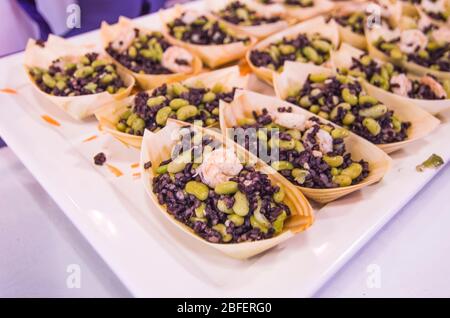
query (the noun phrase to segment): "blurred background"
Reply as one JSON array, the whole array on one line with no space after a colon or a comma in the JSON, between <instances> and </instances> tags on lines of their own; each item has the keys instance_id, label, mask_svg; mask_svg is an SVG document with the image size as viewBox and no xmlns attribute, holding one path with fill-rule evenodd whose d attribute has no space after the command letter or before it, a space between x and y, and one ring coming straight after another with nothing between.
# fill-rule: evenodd
<instances>
[{"instance_id":1,"label":"blurred background","mask_svg":"<svg viewBox=\"0 0 450 318\"><path fill-rule=\"evenodd\" d=\"M168 7L178 3L188 2L185 0L0 0L0 11L2 15L0 21L0 57L6 56L24 50L28 38L46 40L49 34L52 33L66 38L99 28L102 21L110 23L116 22L121 15L131 18L137 17L157 11L162 8ZM0 137L0 147L6 146Z\"/></svg>"}]
</instances>

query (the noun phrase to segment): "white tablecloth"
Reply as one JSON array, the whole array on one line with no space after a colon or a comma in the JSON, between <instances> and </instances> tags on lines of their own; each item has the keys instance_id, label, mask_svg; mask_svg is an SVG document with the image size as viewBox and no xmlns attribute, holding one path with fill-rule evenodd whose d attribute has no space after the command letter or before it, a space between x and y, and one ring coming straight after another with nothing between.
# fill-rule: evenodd
<instances>
[{"instance_id":1,"label":"white tablecloth","mask_svg":"<svg viewBox=\"0 0 450 318\"><path fill-rule=\"evenodd\" d=\"M131 295L36 181L8 148L1 148L0 153L0 174L2 178L0 185L0 276L0 297L118 297ZM450 164L383 229L337 274L315 296L322 297L450 297L450 220ZM72 264L79 265L81 272L80 288L67 288L68 273L67 268Z\"/></svg>"}]
</instances>

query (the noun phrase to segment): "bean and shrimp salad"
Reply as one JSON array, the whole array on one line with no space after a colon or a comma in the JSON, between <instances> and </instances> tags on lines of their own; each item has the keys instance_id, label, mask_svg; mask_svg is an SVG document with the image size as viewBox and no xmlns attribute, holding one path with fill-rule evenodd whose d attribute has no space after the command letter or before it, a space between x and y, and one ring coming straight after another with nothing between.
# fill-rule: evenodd
<instances>
[{"instance_id":1,"label":"bean and shrimp salad","mask_svg":"<svg viewBox=\"0 0 450 318\"><path fill-rule=\"evenodd\" d=\"M365 34L364 30L366 23L366 15L364 12L358 11L356 12L355 12L343 15L335 16L333 17L336 22L341 25L341 26L350 28L352 32L356 33L360 35L364 35ZM383 24L388 26L389 27L390 25L386 18L381 16L381 20Z\"/></svg>"},{"instance_id":2,"label":"bean and shrimp salad","mask_svg":"<svg viewBox=\"0 0 450 318\"><path fill-rule=\"evenodd\" d=\"M450 80L439 80L431 75L424 76L419 79L415 78L410 78L404 69L389 62L381 63L366 54L362 54L359 58L352 58L352 63L349 69L340 69L340 73L348 74L352 76L363 78L373 85L395 94L415 99L421 99L432 100L445 99L450 97Z\"/></svg>"},{"instance_id":3,"label":"bean and shrimp salad","mask_svg":"<svg viewBox=\"0 0 450 318\"><path fill-rule=\"evenodd\" d=\"M193 142L193 147L178 156L160 163L156 170L156 177L152 179L153 191L160 205L164 206L169 214L179 221L190 227L194 232L209 242L214 243L236 243L266 239L273 237L282 232L285 220L292 214L289 208L284 202L285 192L281 186L273 184L266 174L256 170L251 165L241 164L237 156L233 159L229 152L226 160L232 160L235 166L233 175L212 184L205 174L201 172L203 165L215 165L216 169L220 170L224 168L221 162L215 162L210 159L217 154L222 155L224 150L223 146L208 135L202 135L187 128L182 128ZM192 159L199 155L203 159L199 162Z\"/></svg>"},{"instance_id":4,"label":"bean and shrimp salad","mask_svg":"<svg viewBox=\"0 0 450 318\"><path fill-rule=\"evenodd\" d=\"M281 1L267 0L259 0L260 3L268 5L273 4L277 4L279 3L284 4L290 6L297 6L306 8L308 7L312 7L314 4L314 0L285 0Z\"/></svg>"},{"instance_id":5,"label":"bean and shrimp salad","mask_svg":"<svg viewBox=\"0 0 450 318\"><path fill-rule=\"evenodd\" d=\"M153 90L151 94L147 92L139 92L134 99L133 106L129 106L127 110L121 115L116 125L116 129L122 132L133 135L142 136L145 129L155 132L165 126L168 118L172 118L187 122L205 126L211 126L219 123L219 101L231 102L233 100L235 89L227 89L219 82L211 88L206 88L200 83L196 83L196 87L190 87L177 82L171 84L165 84Z\"/></svg>"},{"instance_id":6,"label":"bean and shrimp salad","mask_svg":"<svg viewBox=\"0 0 450 318\"><path fill-rule=\"evenodd\" d=\"M218 12L217 15L224 20L228 22L236 25L247 26L256 26L266 24L274 23L279 21L282 19L278 16L273 16L267 17L259 14L254 10L250 9L247 5L238 1L235 1L230 3L223 9Z\"/></svg>"},{"instance_id":7,"label":"bean and shrimp salad","mask_svg":"<svg viewBox=\"0 0 450 318\"><path fill-rule=\"evenodd\" d=\"M105 60L100 58L98 53L88 53L75 62L70 62L63 58L57 59L46 69L35 67L29 68L29 73L39 88L47 94L58 96L79 96L106 92L114 94L126 89L126 85L121 78L118 73L115 65Z\"/></svg>"},{"instance_id":8,"label":"bean and shrimp salad","mask_svg":"<svg viewBox=\"0 0 450 318\"><path fill-rule=\"evenodd\" d=\"M356 161L351 158L351 154L346 152L344 140L348 135L348 131L342 128L336 128L331 125L321 123L319 117L311 117L307 119L302 115L291 114L292 108L279 107L278 111L285 114L278 121L265 109L260 113L253 112L253 118L246 118L234 128L240 127L250 133L245 140L245 147L249 150L258 148L258 156L263 151L270 154L276 148L278 152L279 160L271 162L271 166L294 184L303 187L324 189L328 188L343 187L357 184L364 180L369 174L369 163L363 160ZM286 127L276 123L278 122L287 124L289 120L297 124L306 119L302 129ZM252 137L251 132L257 135Z\"/></svg>"},{"instance_id":9,"label":"bean and shrimp salad","mask_svg":"<svg viewBox=\"0 0 450 318\"><path fill-rule=\"evenodd\" d=\"M301 89L289 93L289 95L286 100L335 123L342 126L376 144L384 144L402 141L408 138L408 129L411 123L401 121L396 115L374 97L365 94L360 84L356 79L342 74L334 75L329 75L318 73L314 73L309 75L306 81Z\"/></svg>"},{"instance_id":10,"label":"bean and shrimp salad","mask_svg":"<svg viewBox=\"0 0 450 318\"><path fill-rule=\"evenodd\" d=\"M125 67L136 73L145 74L170 74L174 72L162 65L162 58L165 51L172 46L163 36L160 32L145 33L135 28L134 31L135 37L126 50L120 51L114 48L114 43L111 41L105 49L112 57ZM186 61L178 61L181 63L189 63Z\"/></svg>"},{"instance_id":11,"label":"bean and shrimp salad","mask_svg":"<svg viewBox=\"0 0 450 318\"><path fill-rule=\"evenodd\" d=\"M247 36L240 36L237 34L223 23L219 21L211 19L204 15L199 15L194 18L189 16L192 14L189 11L182 14L182 16L167 24L170 34L179 40L197 45L223 45L238 42L243 42L246 46L251 39Z\"/></svg>"},{"instance_id":12,"label":"bean and shrimp salad","mask_svg":"<svg viewBox=\"0 0 450 318\"><path fill-rule=\"evenodd\" d=\"M373 43L375 47L393 59L399 61L404 59L408 61L422 66L434 70L446 72L450 72L450 41L448 40L444 42L438 42L431 39L425 39L425 45L416 45L411 41L411 46L416 46L412 52L405 52L401 47L401 37L397 37L390 40L385 40L384 38L380 37ZM419 30L408 30L402 32L407 33L416 32L414 31L420 32ZM423 37L427 37L424 34ZM419 42L413 41L417 43Z\"/></svg>"},{"instance_id":13,"label":"bean and shrimp salad","mask_svg":"<svg viewBox=\"0 0 450 318\"><path fill-rule=\"evenodd\" d=\"M259 50L252 50L250 53L250 59L253 64L258 67L265 67L280 72L283 70L284 61L295 61L303 63L311 62L317 65L319 65L329 60L331 51L333 46L330 40L323 37L319 34L308 35L306 34L300 34L293 38L284 38L277 42L271 44L266 48Z\"/></svg>"}]
</instances>

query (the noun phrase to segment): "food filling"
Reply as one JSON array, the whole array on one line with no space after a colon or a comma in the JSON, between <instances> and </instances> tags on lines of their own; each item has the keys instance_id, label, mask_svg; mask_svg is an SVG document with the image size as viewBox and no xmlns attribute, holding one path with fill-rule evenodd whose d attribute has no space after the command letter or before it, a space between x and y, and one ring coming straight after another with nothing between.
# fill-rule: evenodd
<instances>
[{"instance_id":1,"label":"food filling","mask_svg":"<svg viewBox=\"0 0 450 318\"><path fill-rule=\"evenodd\" d=\"M209 135L204 135L187 128L183 128L181 140L191 139L191 148L168 160L161 162L156 170L157 176L152 180L153 190L159 203L177 220L192 228L195 233L211 243L236 243L266 239L273 237L282 232L285 220L292 214L289 208L284 202L286 191L279 185L273 184L266 174L256 170L253 166L241 162L232 150L226 149ZM204 160L194 160L198 156ZM216 179L216 171L221 177Z\"/></svg>"},{"instance_id":2,"label":"food filling","mask_svg":"<svg viewBox=\"0 0 450 318\"><path fill-rule=\"evenodd\" d=\"M330 75L319 73L309 75L303 86L300 90L295 90L289 93L287 100L292 103L304 108L321 117L332 121L337 124L342 126L376 144L383 144L397 142L407 139L410 123L401 121L398 117L383 104L373 97L366 94L362 89L361 85L358 81L351 77L340 74L336 75Z\"/></svg>"},{"instance_id":3,"label":"food filling","mask_svg":"<svg viewBox=\"0 0 450 318\"><path fill-rule=\"evenodd\" d=\"M234 93L235 89L227 89L222 84L218 83L211 88L207 88L200 83L196 83L195 87L190 87L177 82L172 84L165 84L153 90L151 94L147 92L139 92L134 99L133 103L120 117L116 125L116 129L127 134L142 136L145 129L155 132L165 126L168 118L172 118L187 122L194 123L197 125L210 126L218 123L219 117L219 101L231 102L234 97Z\"/></svg>"},{"instance_id":4,"label":"food filling","mask_svg":"<svg viewBox=\"0 0 450 318\"><path fill-rule=\"evenodd\" d=\"M244 128L246 132L245 146L248 150L257 149L260 157L262 153L272 155L274 151L278 152L278 159L271 162L271 166L293 183L299 186L320 189L350 186L359 183L369 175L369 165L365 160L356 161L351 158L351 154L346 152L344 138L348 136L348 131L342 128L336 128L329 124L321 123L319 117L312 117L308 118L304 115L292 113L292 107L286 108L281 107L276 114L271 114L265 109L260 113L253 112L253 118L246 118L238 127Z\"/></svg>"},{"instance_id":5,"label":"food filling","mask_svg":"<svg viewBox=\"0 0 450 318\"><path fill-rule=\"evenodd\" d=\"M116 66L106 60L99 58L99 53L89 53L74 61L68 58L61 58L52 62L48 69L33 67L29 69L29 73L39 88L46 93L57 96L77 96L107 92L111 94L117 93L126 89L125 84L117 72Z\"/></svg>"},{"instance_id":6,"label":"food filling","mask_svg":"<svg viewBox=\"0 0 450 318\"><path fill-rule=\"evenodd\" d=\"M236 25L249 26L256 26L266 24L274 23L279 21L282 19L278 16L269 16L267 17L259 14L254 10L250 9L247 5L238 1L235 1L228 4L225 8L218 12L218 16L224 20L228 22Z\"/></svg>"}]
</instances>

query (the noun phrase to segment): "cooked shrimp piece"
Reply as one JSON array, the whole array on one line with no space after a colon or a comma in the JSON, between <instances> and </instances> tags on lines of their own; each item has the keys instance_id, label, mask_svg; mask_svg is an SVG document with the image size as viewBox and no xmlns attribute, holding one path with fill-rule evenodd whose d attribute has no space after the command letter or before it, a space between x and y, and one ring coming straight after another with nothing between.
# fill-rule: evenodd
<instances>
[{"instance_id":1,"label":"cooked shrimp piece","mask_svg":"<svg viewBox=\"0 0 450 318\"><path fill-rule=\"evenodd\" d=\"M188 73L192 72L192 65L193 57L191 53L185 49L180 47L174 46L170 46L172 47L167 48L163 54L161 64L168 69L175 73Z\"/></svg>"},{"instance_id":2,"label":"cooked shrimp piece","mask_svg":"<svg viewBox=\"0 0 450 318\"><path fill-rule=\"evenodd\" d=\"M305 130L307 119L305 115L293 113L282 112L278 112L272 115L272 116L275 123L279 125L290 129L294 129Z\"/></svg>"},{"instance_id":3,"label":"cooked shrimp piece","mask_svg":"<svg viewBox=\"0 0 450 318\"><path fill-rule=\"evenodd\" d=\"M319 146L320 150L323 154L326 154L332 151L333 151L333 139L331 135L326 131L322 129L318 129L320 130L316 133L315 138ZM307 143L309 143L308 141L308 137L310 133L315 129L313 128L309 128L305 133L303 137L303 141Z\"/></svg>"},{"instance_id":4,"label":"cooked shrimp piece","mask_svg":"<svg viewBox=\"0 0 450 318\"><path fill-rule=\"evenodd\" d=\"M405 74L403 74L393 75L390 81L392 88L393 93L403 96L408 96L408 94L411 90L412 88L412 84Z\"/></svg>"},{"instance_id":5,"label":"cooked shrimp piece","mask_svg":"<svg viewBox=\"0 0 450 318\"><path fill-rule=\"evenodd\" d=\"M400 44L400 48L403 52L408 53L413 53L418 49L416 48L423 49L426 47L428 43L428 39L425 34L423 34L420 30L414 29L410 30L406 30L402 32L401 31Z\"/></svg>"},{"instance_id":6,"label":"cooked shrimp piece","mask_svg":"<svg viewBox=\"0 0 450 318\"><path fill-rule=\"evenodd\" d=\"M201 13L197 11L193 10L186 10L182 18L182 21L187 24L191 24L193 22L200 16L201 16Z\"/></svg>"},{"instance_id":7,"label":"cooked shrimp piece","mask_svg":"<svg viewBox=\"0 0 450 318\"><path fill-rule=\"evenodd\" d=\"M447 98L447 94L445 90L441 84L433 78L430 76L423 76L420 81L423 84L429 86L433 93L440 98Z\"/></svg>"},{"instance_id":8,"label":"cooked shrimp piece","mask_svg":"<svg viewBox=\"0 0 450 318\"><path fill-rule=\"evenodd\" d=\"M219 148L209 153L203 158L203 163L195 170L200 176L203 182L213 188L218 184L227 181L232 177L236 176L243 169L243 165L241 164L239 159L235 153L232 149Z\"/></svg>"},{"instance_id":9,"label":"cooked shrimp piece","mask_svg":"<svg viewBox=\"0 0 450 318\"><path fill-rule=\"evenodd\" d=\"M135 32L132 26L127 28L124 28L118 35L116 39L113 41L111 45L113 49L121 53L125 51L132 43L135 37Z\"/></svg>"},{"instance_id":10,"label":"cooked shrimp piece","mask_svg":"<svg viewBox=\"0 0 450 318\"><path fill-rule=\"evenodd\" d=\"M422 8L427 12L431 12L435 13L444 12L445 10L445 1L443 0L437 0L433 1L427 0L422 0L421 5Z\"/></svg>"},{"instance_id":11,"label":"cooked shrimp piece","mask_svg":"<svg viewBox=\"0 0 450 318\"><path fill-rule=\"evenodd\" d=\"M450 40L450 28L448 27L440 27L432 32L432 36L436 42L449 42Z\"/></svg>"}]
</instances>

